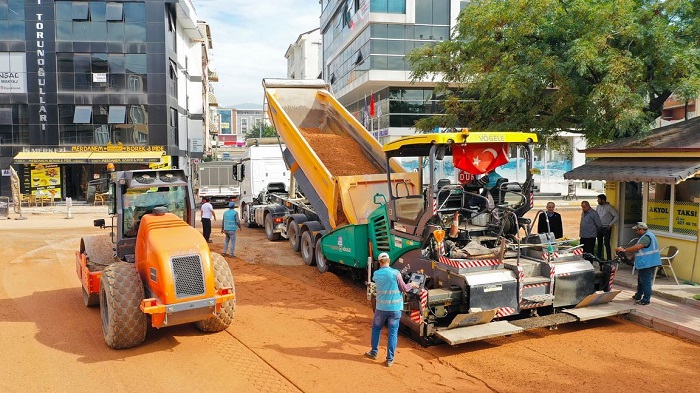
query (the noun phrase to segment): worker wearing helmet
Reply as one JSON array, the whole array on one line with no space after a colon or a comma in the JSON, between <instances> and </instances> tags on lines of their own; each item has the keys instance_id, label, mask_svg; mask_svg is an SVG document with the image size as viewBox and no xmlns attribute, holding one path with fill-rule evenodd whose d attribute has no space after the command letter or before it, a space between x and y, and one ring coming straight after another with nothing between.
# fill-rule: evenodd
<instances>
[{"instance_id":1,"label":"worker wearing helmet","mask_svg":"<svg viewBox=\"0 0 700 393\"><path fill-rule=\"evenodd\" d=\"M224 246L222 255L225 256L235 257L236 231L240 230L241 228L239 217L237 211L235 210L236 204L232 200L228 205L228 210L224 212L221 232L226 235L225 236ZM229 247L230 242L230 252L227 254Z\"/></svg>"},{"instance_id":2,"label":"worker wearing helmet","mask_svg":"<svg viewBox=\"0 0 700 393\"><path fill-rule=\"evenodd\" d=\"M390 267L390 259L388 253L381 253L378 258L380 268L373 275L373 280L376 284L376 307L373 319L371 342L372 349L364 354L371 359L377 359L378 355L378 348L381 330L385 323L388 325L388 338L386 364L387 367L393 366L394 356L397 344L399 323L403 306L403 301L402 292L407 292L414 288L418 288L418 284L414 283L408 284L404 283L399 271Z\"/></svg>"}]
</instances>

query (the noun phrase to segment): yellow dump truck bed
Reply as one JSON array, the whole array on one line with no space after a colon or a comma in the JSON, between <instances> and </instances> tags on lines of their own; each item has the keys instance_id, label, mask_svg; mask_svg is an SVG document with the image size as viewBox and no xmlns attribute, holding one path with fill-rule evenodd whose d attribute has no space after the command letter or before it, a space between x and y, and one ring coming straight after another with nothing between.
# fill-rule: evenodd
<instances>
[{"instance_id":1,"label":"yellow dump truck bed","mask_svg":"<svg viewBox=\"0 0 700 393\"><path fill-rule=\"evenodd\" d=\"M353 224L363 223L369 213L376 207L372 199L377 192L388 195L386 161L382 147L358 121L328 92L328 85L322 80L299 80L267 79L263 82L270 117L277 131L296 162L289 168L294 175L301 170L314 190L301 190L306 194L315 193L328 213L330 224L334 227L348 223ZM405 179L418 188L418 174L406 173L401 165L392 160L390 171L406 174Z\"/></svg>"}]
</instances>

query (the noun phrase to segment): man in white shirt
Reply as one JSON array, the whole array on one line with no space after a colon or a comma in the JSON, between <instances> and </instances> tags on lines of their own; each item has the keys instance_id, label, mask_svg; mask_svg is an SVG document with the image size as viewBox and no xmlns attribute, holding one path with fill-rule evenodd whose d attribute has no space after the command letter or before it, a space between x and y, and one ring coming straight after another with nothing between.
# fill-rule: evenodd
<instances>
[{"instance_id":1,"label":"man in white shirt","mask_svg":"<svg viewBox=\"0 0 700 393\"><path fill-rule=\"evenodd\" d=\"M607 259L605 260L611 260L612 253L610 241L613 225L617 223L619 219L618 211L609 203L608 204L606 195L600 194L597 198L598 206L596 207L596 211L599 215L602 226L597 237L597 254L598 258L603 259L603 245L605 248Z\"/></svg>"},{"instance_id":2,"label":"man in white shirt","mask_svg":"<svg viewBox=\"0 0 700 393\"><path fill-rule=\"evenodd\" d=\"M212 243L212 240L210 239L211 231L211 219L216 220L216 216L213 207L210 202L208 198L204 198L201 207L201 220L203 231L203 236L208 243Z\"/></svg>"}]
</instances>

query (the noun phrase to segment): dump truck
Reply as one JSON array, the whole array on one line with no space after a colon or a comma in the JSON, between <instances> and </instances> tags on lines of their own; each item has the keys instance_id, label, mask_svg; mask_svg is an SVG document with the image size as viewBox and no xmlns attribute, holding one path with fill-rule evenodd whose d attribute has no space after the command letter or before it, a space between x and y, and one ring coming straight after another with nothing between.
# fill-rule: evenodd
<instances>
[{"instance_id":1,"label":"dump truck","mask_svg":"<svg viewBox=\"0 0 700 393\"><path fill-rule=\"evenodd\" d=\"M159 328L193 322L202 332L217 332L228 328L234 316L236 303L234 281L230 268L223 256L211 252L206 241L194 227L195 215L194 200L190 184L183 170L173 169L112 172L108 187L111 194L108 211L111 216L111 225L106 225L105 219L94 220L95 226L112 229L110 234L82 236L76 255L76 272L81 284L84 305L89 306L99 305L104 339L108 346L115 349L129 348L141 344L145 339L148 325Z\"/></svg>"},{"instance_id":2,"label":"dump truck","mask_svg":"<svg viewBox=\"0 0 700 393\"><path fill-rule=\"evenodd\" d=\"M537 134L522 132L479 132L463 129L443 133L417 134L395 140L382 147L353 116L334 99L324 81L264 80L263 85L270 117L285 146L283 156L291 175L304 197L295 199L292 193L275 199L268 207L274 225L282 229L294 249L300 249L304 263L316 265L320 272L341 268L366 277L368 300L373 301L376 291L370 276L379 266L374 256L386 251L391 257L393 267L401 271L406 279L418 283L420 289L406 295L401 325L424 346L444 342L454 345L496 336L516 334L529 329L627 313L631 308L610 302L620 292L609 290L616 270L615 262L586 260L580 248L532 233L532 223L523 216L533 207L533 146L537 141ZM474 174L464 183L439 178L435 169L445 160ZM489 175L495 179L494 169L506 166L516 166L513 179L503 177L490 184ZM409 173L402 164L417 168Z\"/></svg>"}]
</instances>

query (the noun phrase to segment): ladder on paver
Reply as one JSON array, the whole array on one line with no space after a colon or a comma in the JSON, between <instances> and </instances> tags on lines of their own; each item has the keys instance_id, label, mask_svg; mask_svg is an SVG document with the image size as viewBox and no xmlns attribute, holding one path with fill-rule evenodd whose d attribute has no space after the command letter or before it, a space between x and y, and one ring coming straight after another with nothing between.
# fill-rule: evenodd
<instances>
[{"instance_id":1,"label":"ladder on paver","mask_svg":"<svg viewBox=\"0 0 700 393\"><path fill-rule=\"evenodd\" d=\"M574 182L570 181L569 183L568 181L567 191L567 195L562 198L566 200L571 200L575 199L577 200L576 190L576 186Z\"/></svg>"}]
</instances>

